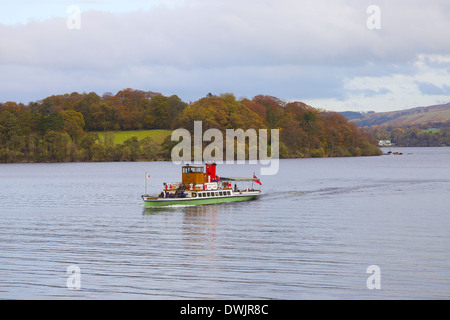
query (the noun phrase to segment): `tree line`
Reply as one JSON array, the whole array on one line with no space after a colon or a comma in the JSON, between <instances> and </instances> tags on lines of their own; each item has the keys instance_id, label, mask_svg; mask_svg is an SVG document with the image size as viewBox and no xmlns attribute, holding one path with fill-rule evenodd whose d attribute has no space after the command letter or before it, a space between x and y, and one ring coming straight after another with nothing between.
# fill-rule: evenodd
<instances>
[{"instance_id":1,"label":"tree line","mask_svg":"<svg viewBox=\"0 0 450 320\"><path fill-rule=\"evenodd\" d=\"M365 156L381 154L375 139L366 132L361 132L356 125L351 123L340 114L317 109L300 102L287 102L272 96L260 95L250 98L237 99L233 94L209 95L196 101L187 103L175 95L167 96L154 92L129 89L125 89L114 94L106 93L101 96L93 92L53 95L41 100L24 104L13 102L0 103L0 162L54 162L101 161L170 160L171 149L177 142L171 141L170 136L160 145L148 137L141 140L134 137L121 144L115 144L113 134L103 134L101 138L96 132L154 129L173 129L184 128L192 132L194 120L203 121L203 131L213 127L224 132L227 129L280 129L280 158L351 156Z\"/></svg>"},{"instance_id":2,"label":"tree line","mask_svg":"<svg viewBox=\"0 0 450 320\"><path fill-rule=\"evenodd\" d=\"M390 140L395 146L404 147L435 147L450 146L450 121L445 121L443 122L434 122L411 125L399 126L385 125L381 126L365 127L360 130L366 132L378 140Z\"/></svg>"}]
</instances>

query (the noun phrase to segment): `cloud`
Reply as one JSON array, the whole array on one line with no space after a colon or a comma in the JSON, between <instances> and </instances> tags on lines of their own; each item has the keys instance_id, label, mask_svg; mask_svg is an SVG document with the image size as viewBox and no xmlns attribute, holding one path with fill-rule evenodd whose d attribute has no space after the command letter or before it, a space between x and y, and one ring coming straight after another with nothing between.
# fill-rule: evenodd
<instances>
[{"instance_id":1,"label":"cloud","mask_svg":"<svg viewBox=\"0 0 450 320\"><path fill-rule=\"evenodd\" d=\"M77 91L113 91L128 87L158 91L167 94L177 94L187 100L194 100L210 92L228 92L248 96L264 93L287 99L333 99L341 102L359 95L369 99L400 91L387 85L347 86L367 78L391 78L398 74L415 83L414 88L419 92L418 83L441 83L425 78L413 78L419 73L432 75L449 62L443 52L450 52L450 42L446 30L450 30L449 7L448 1L438 0L431 2L422 0L402 1L377 0L381 10L381 30L370 30L366 27L367 9L371 1L341 0L333 1L317 0L294 1L242 0L221 1L188 0L157 3L139 10L121 10L117 5L109 11L105 2L95 7L95 1L84 10L81 3L80 30L69 30L65 24L69 15L15 25L0 24L0 101L7 99L23 101L40 99L50 94ZM448 79L448 74L441 74L440 80Z\"/></svg>"},{"instance_id":2,"label":"cloud","mask_svg":"<svg viewBox=\"0 0 450 320\"><path fill-rule=\"evenodd\" d=\"M367 7L354 1L292 1L280 0L275 3L271 1L252 1L206 2L185 1L188 5L173 7L160 6L149 10L118 13L103 11L81 11L81 30L67 30L66 24L67 17L49 19L42 22L35 21L21 26L3 26L0 30L3 41L0 62L38 63L57 68L66 66L115 67L124 63L132 64L141 63L157 65L167 64L185 67L194 66L278 65L285 64L305 65L312 64L349 66L358 65L367 61L388 63L399 61L404 58L415 59L417 52L425 52L437 47L444 51L450 49L446 32L436 32L436 26L450 28L450 21L439 12L439 7L429 5L418 7L404 2L403 7L386 1L381 5L382 29L377 32L366 28ZM427 2L415 0L417 4Z\"/></svg>"},{"instance_id":3,"label":"cloud","mask_svg":"<svg viewBox=\"0 0 450 320\"><path fill-rule=\"evenodd\" d=\"M360 89L350 90L347 92L349 96L358 95L360 95L364 97L372 97L380 95L384 95L393 92L389 89L384 87L374 90L375 89Z\"/></svg>"},{"instance_id":4,"label":"cloud","mask_svg":"<svg viewBox=\"0 0 450 320\"><path fill-rule=\"evenodd\" d=\"M440 87L432 83L426 82L417 82L420 92L426 95L446 95L450 96L450 86L444 85Z\"/></svg>"}]
</instances>

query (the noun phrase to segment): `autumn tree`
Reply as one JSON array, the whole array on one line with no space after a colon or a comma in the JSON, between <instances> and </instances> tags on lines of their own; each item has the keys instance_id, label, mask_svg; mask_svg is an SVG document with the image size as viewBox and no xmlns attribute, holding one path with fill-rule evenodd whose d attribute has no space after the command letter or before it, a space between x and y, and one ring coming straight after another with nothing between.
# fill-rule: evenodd
<instances>
[{"instance_id":1,"label":"autumn tree","mask_svg":"<svg viewBox=\"0 0 450 320\"><path fill-rule=\"evenodd\" d=\"M258 95L253 98L253 101L264 107L266 111L266 119L267 123L270 128L276 128L279 126L279 122L282 120L284 113L283 107L284 105L283 101L278 98L272 96L262 95Z\"/></svg>"},{"instance_id":2,"label":"autumn tree","mask_svg":"<svg viewBox=\"0 0 450 320\"><path fill-rule=\"evenodd\" d=\"M62 131L64 128L64 119L62 115L58 113L52 113L47 116L41 115L38 121L37 125L37 129L39 133L43 136L49 131L53 131L58 132Z\"/></svg>"},{"instance_id":3,"label":"autumn tree","mask_svg":"<svg viewBox=\"0 0 450 320\"><path fill-rule=\"evenodd\" d=\"M66 110L60 112L64 120L64 130L68 133L72 140L73 141L77 141L84 133L84 132L83 128L85 124L83 115L79 112L72 110Z\"/></svg>"},{"instance_id":4,"label":"autumn tree","mask_svg":"<svg viewBox=\"0 0 450 320\"><path fill-rule=\"evenodd\" d=\"M157 160L159 155L161 152L161 148L160 144L156 143L153 139L149 137L144 137L140 142L141 149L143 158L146 160Z\"/></svg>"},{"instance_id":5,"label":"autumn tree","mask_svg":"<svg viewBox=\"0 0 450 320\"><path fill-rule=\"evenodd\" d=\"M100 96L95 92L83 93L74 92L60 95L53 95L26 105L10 102L0 103L0 161L7 162L77 161L131 161L149 159L170 159L171 149L177 142L170 141L170 136L159 145L150 138L141 139L133 138L121 144L114 143L113 134L105 131L151 129L170 129L185 128L193 133L194 121L202 121L203 131L213 128L219 129L224 135L227 129L280 129L280 156L285 157L309 157L363 155L378 154L379 150L376 145L375 134L361 130L339 115L314 108L298 101L287 102L273 96L259 95L252 98L237 99L233 93L225 93L218 95L209 94L205 97L193 102L185 103L176 95L167 97L159 93L128 88L121 90L116 94L106 93ZM382 135L405 145L435 145L450 144L450 134L444 129L450 126L443 123L440 132L428 132L423 128L385 129ZM252 149L247 139L245 148L247 154ZM103 140L99 139L98 131L103 131Z\"/></svg>"}]
</instances>

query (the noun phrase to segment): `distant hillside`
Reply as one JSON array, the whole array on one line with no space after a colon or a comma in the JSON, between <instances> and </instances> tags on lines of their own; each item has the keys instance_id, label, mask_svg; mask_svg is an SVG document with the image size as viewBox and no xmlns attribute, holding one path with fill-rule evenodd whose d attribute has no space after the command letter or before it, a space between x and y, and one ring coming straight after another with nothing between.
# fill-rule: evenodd
<instances>
[{"instance_id":1,"label":"distant hillside","mask_svg":"<svg viewBox=\"0 0 450 320\"><path fill-rule=\"evenodd\" d=\"M383 125L393 125L397 126L414 125L437 122L445 122L450 121L450 103L425 107L420 107L404 110L377 113L375 112L362 113L349 111L345 112L340 112L344 117L362 127L366 126Z\"/></svg>"}]
</instances>

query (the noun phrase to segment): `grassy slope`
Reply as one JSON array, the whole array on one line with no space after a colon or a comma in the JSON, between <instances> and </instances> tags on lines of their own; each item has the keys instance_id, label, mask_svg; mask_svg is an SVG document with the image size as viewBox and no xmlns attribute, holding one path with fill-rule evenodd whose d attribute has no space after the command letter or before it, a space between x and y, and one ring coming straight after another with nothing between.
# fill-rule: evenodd
<instances>
[{"instance_id":1,"label":"grassy slope","mask_svg":"<svg viewBox=\"0 0 450 320\"><path fill-rule=\"evenodd\" d=\"M442 121L444 122L450 119L450 109L445 110L437 109L432 109L428 112L427 112L402 116L392 121L387 122L387 124L411 124L428 122L435 121Z\"/></svg>"},{"instance_id":2,"label":"grassy slope","mask_svg":"<svg viewBox=\"0 0 450 320\"><path fill-rule=\"evenodd\" d=\"M351 114L343 113L348 117L353 117L355 122L361 125L391 125L389 124L398 125L411 125L430 122L444 122L450 120L450 103L446 104L426 107L413 108L411 109L388 112L362 114L359 118L350 113Z\"/></svg>"},{"instance_id":3,"label":"grassy slope","mask_svg":"<svg viewBox=\"0 0 450 320\"><path fill-rule=\"evenodd\" d=\"M114 134L114 144L123 144L124 141L131 138L131 137L136 136L140 140L146 137L150 137L157 143L161 144L167 136L171 135L172 131L170 130L139 130L135 131L109 131ZM103 132L96 132L101 140L103 139Z\"/></svg>"}]
</instances>

